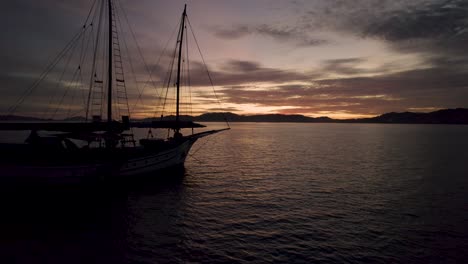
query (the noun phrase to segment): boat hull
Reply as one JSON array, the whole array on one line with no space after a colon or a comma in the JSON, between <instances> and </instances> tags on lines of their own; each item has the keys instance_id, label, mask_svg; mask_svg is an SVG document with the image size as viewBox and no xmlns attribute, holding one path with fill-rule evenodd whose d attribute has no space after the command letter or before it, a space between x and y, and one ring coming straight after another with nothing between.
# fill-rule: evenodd
<instances>
[{"instance_id":1,"label":"boat hull","mask_svg":"<svg viewBox=\"0 0 468 264\"><path fill-rule=\"evenodd\" d=\"M39 164L0 164L0 178L4 180L16 181L39 182L49 182L70 183L92 181L108 180L114 178L119 178L145 174L146 175L163 170L183 165L193 144L196 142L197 138L190 138L179 142L172 147L161 150L157 149L149 150L142 147L129 148L128 151L122 150L120 155L106 161L100 160L92 162L61 165Z\"/></svg>"},{"instance_id":2,"label":"boat hull","mask_svg":"<svg viewBox=\"0 0 468 264\"><path fill-rule=\"evenodd\" d=\"M150 155L134 159L130 159L123 164L119 169L117 175L120 176L128 176L146 174L156 171L158 171L181 165L183 165L193 144L195 143L196 139L192 139L186 141L180 145L175 148L152 155Z\"/></svg>"}]
</instances>

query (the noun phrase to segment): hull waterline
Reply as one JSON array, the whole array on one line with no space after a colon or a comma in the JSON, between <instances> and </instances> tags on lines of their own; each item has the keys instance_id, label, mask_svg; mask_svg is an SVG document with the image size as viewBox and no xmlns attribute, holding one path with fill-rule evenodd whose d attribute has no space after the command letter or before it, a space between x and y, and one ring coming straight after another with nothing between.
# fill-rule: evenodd
<instances>
[{"instance_id":1,"label":"hull waterline","mask_svg":"<svg viewBox=\"0 0 468 264\"><path fill-rule=\"evenodd\" d=\"M159 177L156 172L183 165L193 144L196 142L197 138L184 140L182 143L163 151L149 151L144 155L139 155L134 158L130 156L124 159L112 160L105 162L84 164L52 165L4 164L0 165L0 179L8 181L47 182L71 183L101 180L109 180L116 178L130 177L139 175L155 173L154 177ZM142 149L144 147L135 147Z\"/></svg>"}]
</instances>

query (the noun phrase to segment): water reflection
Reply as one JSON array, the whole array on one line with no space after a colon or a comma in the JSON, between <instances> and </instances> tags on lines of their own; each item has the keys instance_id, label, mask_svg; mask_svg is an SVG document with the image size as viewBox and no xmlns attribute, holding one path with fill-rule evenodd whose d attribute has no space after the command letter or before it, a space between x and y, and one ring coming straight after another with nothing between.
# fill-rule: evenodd
<instances>
[{"instance_id":1,"label":"water reflection","mask_svg":"<svg viewBox=\"0 0 468 264\"><path fill-rule=\"evenodd\" d=\"M236 124L231 131L200 140L194 147L195 157L187 160L186 171L169 175L169 180L160 181L152 177L120 182L83 190L77 195L67 189L55 194L40 188L29 191L15 189L1 199L0 251L6 262L46 262L51 263L128 262L153 263L172 262L227 263L231 262L330 263L352 262L357 263L426 263L443 262L466 263L468 239L466 204L468 180L468 152L468 126L332 124Z\"/></svg>"},{"instance_id":2,"label":"water reflection","mask_svg":"<svg viewBox=\"0 0 468 264\"><path fill-rule=\"evenodd\" d=\"M186 173L184 169L168 171L165 176L158 178L145 176L122 182L109 182L91 186L10 186L9 189L3 188L0 197L0 207L2 211L0 219L0 259L4 263L124 263L137 260L149 244L143 245L139 241L152 242L144 236L159 237L161 241L153 241L155 247L168 242L167 236L160 236L167 228L176 225L176 219L170 215L177 214L179 205L182 201L185 193L184 182ZM172 235L179 236L176 229L171 229Z\"/></svg>"}]
</instances>

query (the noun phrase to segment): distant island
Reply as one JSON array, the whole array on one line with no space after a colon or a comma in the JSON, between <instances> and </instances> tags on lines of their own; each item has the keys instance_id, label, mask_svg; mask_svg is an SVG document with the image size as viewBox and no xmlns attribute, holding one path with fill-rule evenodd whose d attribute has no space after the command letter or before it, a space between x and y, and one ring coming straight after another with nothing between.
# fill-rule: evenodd
<instances>
[{"instance_id":1,"label":"distant island","mask_svg":"<svg viewBox=\"0 0 468 264\"><path fill-rule=\"evenodd\" d=\"M348 119L334 119L327 117L309 117L301 115L288 115L276 114L254 115L239 115L231 113L212 113L204 114L199 116L193 117L193 121L203 122L224 121L224 116L230 122L290 122L313 123L388 123L411 124L468 124L468 109L464 108L457 108L455 109L447 109L426 113L403 112L399 113L393 112L370 118Z\"/></svg>"},{"instance_id":2,"label":"distant island","mask_svg":"<svg viewBox=\"0 0 468 264\"><path fill-rule=\"evenodd\" d=\"M369 118L347 119L334 119L327 117L310 117L302 115L265 114L257 115L240 115L228 112L222 113L208 113L197 116L181 116L181 120L200 122L223 122L226 120L230 122L284 122L307 123L365 123L408 124L468 124L468 109L464 108L458 108L454 109L445 109L427 113L403 112L399 113L395 112L387 113L374 117ZM17 121L53 121L39 118L20 116L0 116L0 120ZM84 121L84 117L74 117L63 120L74 122ZM133 121L140 122L149 122L161 119L159 118L146 118ZM162 118L165 120L172 120L175 116L169 116Z\"/></svg>"}]
</instances>

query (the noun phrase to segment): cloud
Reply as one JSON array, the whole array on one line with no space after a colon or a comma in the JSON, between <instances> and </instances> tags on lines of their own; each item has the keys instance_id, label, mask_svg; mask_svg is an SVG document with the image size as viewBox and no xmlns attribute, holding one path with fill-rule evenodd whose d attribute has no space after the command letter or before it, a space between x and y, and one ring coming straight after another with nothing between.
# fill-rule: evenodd
<instances>
[{"instance_id":1,"label":"cloud","mask_svg":"<svg viewBox=\"0 0 468 264\"><path fill-rule=\"evenodd\" d=\"M342 59L338 59L326 60L322 62L322 66L321 71L328 73L334 73L342 75L351 75L371 73L377 73L381 72L382 68L365 69L359 66L367 61L363 58L344 58Z\"/></svg>"},{"instance_id":2,"label":"cloud","mask_svg":"<svg viewBox=\"0 0 468 264\"><path fill-rule=\"evenodd\" d=\"M348 34L364 38L372 38L383 40L389 47L398 52L405 53L418 53L428 58L436 54L453 57L461 54L468 55L468 51L465 44L468 40L468 2L461 0L416 0L412 1L396 0L383 0L378 2L370 0L343 1L339 0L329 0L327 1L303 2L297 1L292 5L298 18L295 23L281 24L241 24L230 27L218 27L211 29L217 37L232 39L241 38L252 34L269 37L281 42L291 42L298 46L313 46L331 44L329 40L313 37L318 32L331 31Z\"/></svg>"},{"instance_id":3,"label":"cloud","mask_svg":"<svg viewBox=\"0 0 468 264\"><path fill-rule=\"evenodd\" d=\"M467 29L468 23L467 17L468 5L467 1L434 1L404 10L398 10L385 12L379 19L375 19L372 24L366 25L365 32L368 35L381 37L387 40L397 42L412 39L443 39L462 36L468 33Z\"/></svg>"},{"instance_id":4,"label":"cloud","mask_svg":"<svg viewBox=\"0 0 468 264\"><path fill-rule=\"evenodd\" d=\"M292 40L299 46L315 46L322 45L328 43L328 41L323 39L317 39L309 37L305 32L298 30L298 28L284 27L281 28L265 24L263 24L256 27L255 30L256 34L265 35L277 40L284 41Z\"/></svg>"},{"instance_id":5,"label":"cloud","mask_svg":"<svg viewBox=\"0 0 468 264\"><path fill-rule=\"evenodd\" d=\"M215 85L223 86L230 85L237 85L261 83L274 83L278 84L297 81L310 81L319 76L317 72L301 72L276 68L263 67L259 63L250 61L230 60L218 69L209 70ZM191 84L195 86L212 86L207 77L206 70L203 64L194 62L190 69L191 79Z\"/></svg>"},{"instance_id":6,"label":"cloud","mask_svg":"<svg viewBox=\"0 0 468 264\"><path fill-rule=\"evenodd\" d=\"M227 71L244 72L248 72L261 70L261 66L258 62L246 61L234 60L230 61L224 65L224 69Z\"/></svg>"},{"instance_id":7,"label":"cloud","mask_svg":"<svg viewBox=\"0 0 468 264\"><path fill-rule=\"evenodd\" d=\"M248 26L244 25L236 25L238 26L234 26L231 28L223 28L217 27L213 28L214 33L216 37L227 39L237 39L245 36L251 34L251 32Z\"/></svg>"},{"instance_id":8,"label":"cloud","mask_svg":"<svg viewBox=\"0 0 468 264\"><path fill-rule=\"evenodd\" d=\"M217 68L209 70L215 85L225 87L218 91L224 102L232 104L252 104L264 107L290 107L278 111L282 113L298 113L302 114L319 113L323 111L369 115L375 115L386 112L399 110L443 108L448 107L458 107L465 104L464 100L468 95L468 71L463 70L468 60L460 58L456 61L433 57L434 63L426 68L409 70L400 72L386 73L380 69L364 69L360 66L368 62L366 58L353 57L323 61L318 70L303 72L278 68L266 67L256 61L230 60ZM191 61L191 86L205 87L211 85L206 73L205 67L201 62ZM328 78L320 72L332 72L351 77L341 78ZM205 97L206 90L196 88L195 96ZM156 69L159 74L165 74L161 67ZM372 77L360 76L365 73L373 73ZM231 111L239 111L234 107ZM207 100L206 104L214 103Z\"/></svg>"},{"instance_id":9,"label":"cloud","mask_svg":"<svg viewBox=\"0 0 468 264\"><path fill-rule=\"evenodd\" d=\"M268 88L254 89L250 86L226 87L219 92L231 103L249 103L261 106L291 106L289 110L282 110L282 113L316 113L324 111L346 112L365 115L375 115L396 110L427 109L432 109L452 107L458 107L465 104L468 96L468 80L466 76L468 72L464 71L455 72L448 68L430 68L428 69L414 70L368 77L359 77L316 80L307 85L303 84L289 85L272 85ZM356 60L352 59L347 61L351 62Z\"/></svg>"},{"instance_id":10,"label":"cloud","mask_svg":"<svg viewBox=\"0 0 468 264\"><path fill-rule=\"evenodd\" d=\"M383 40L392 48L397 51L407 53L420 53L430 56L436 53L441 53L446 56L467 55L468 51L465 44L468 40L468 2L461 0L419 0L409 1L397 0L393 1L387 0L377 1L363 0L349 1L332 0L328 1L321 1L311 10L304 12L297 26L307 31L326 30L336 31L350 34L364 38L374 38ZM310 8L304 5L304 9Z\"/></svg>"},{"instance_id":11,"label":"cloud","mask_svg":"<svg viewBox=\"0 0 468 264\"><path fill-rule=\"evenodd\" d=\"M297 46L315 46L327 44L328 42L327 40L318 38L311 37L307 32L302 31L298 28L286 26L276 25L260 24L258 25L235 25L229 28L217 27L212 28L214 35L220 38L229 39L236 39L244 37L252 34L269 37L275 40L282 42L293 42Z\"/></svg>"}]
</instances>

